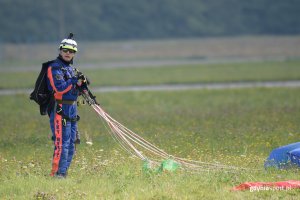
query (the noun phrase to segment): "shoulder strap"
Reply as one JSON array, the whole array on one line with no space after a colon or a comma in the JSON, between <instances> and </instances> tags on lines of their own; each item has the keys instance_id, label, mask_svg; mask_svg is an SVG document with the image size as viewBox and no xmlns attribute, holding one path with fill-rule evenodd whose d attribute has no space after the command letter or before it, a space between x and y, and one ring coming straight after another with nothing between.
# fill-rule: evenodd
<instances>
[{"instance_id":1,"label":"shoulder strap","mask_svg":"<svg viewBox=\"0 0 300 200\"><path fill-rule=\"evenodd\" d=\"M42 67L43 67L46 66L44 67L49 67L51 63L52 63L56 60L52 60L50 61L49 61L42 63Z\"/></svg>"}]
</instances>

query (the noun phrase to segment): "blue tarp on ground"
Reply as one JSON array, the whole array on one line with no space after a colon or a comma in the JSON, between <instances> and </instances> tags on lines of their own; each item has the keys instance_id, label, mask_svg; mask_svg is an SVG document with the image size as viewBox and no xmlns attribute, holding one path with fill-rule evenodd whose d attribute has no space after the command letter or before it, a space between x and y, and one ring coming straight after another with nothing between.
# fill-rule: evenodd
<instances>
[{"instance_id":1,"label":"blue tarp on ground","mask_svg":"<svg viewBox=\"0 0 300 200\"><path fill-rule=\"evenodd\" d=\"M295 143L291 144L277 148L272 151L267 159L264 164L265 168L274 167L279 169L283 169L288 167L292 165L290 164L298 165L296 166L300 167L300 142Z\"/></svg>"}]
</instances>

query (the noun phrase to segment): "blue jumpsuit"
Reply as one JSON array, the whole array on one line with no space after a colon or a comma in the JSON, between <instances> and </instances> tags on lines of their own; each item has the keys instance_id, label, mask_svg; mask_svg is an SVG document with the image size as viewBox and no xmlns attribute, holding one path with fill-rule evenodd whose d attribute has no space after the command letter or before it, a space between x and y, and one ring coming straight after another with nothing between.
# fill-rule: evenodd
<instances>
[{"instance_id":1,"label":"blue jumpsuit","mask_svg":"<svg viewBox=\"0 0 300 200\"><path fill-rule=\"evenodd\" d=\"M53 134L54 142L54 151L52 165L51 176L57 175L66 176L67 171L71 163L75 150L75 145L74 143L76 138L77 124L77 105L76 103L79 93L78 89L76 87L77 82L77 78L75 78L74 69L70 64L65 62L62 59L58 58L48 67L47 75L48 79L47 78L48 89L54 92L54 97L55 101L54 106L51 110L49 114L50 118L50 126ZM61 108L62 112L57 112Z\"/></svg>"}]
</instances>

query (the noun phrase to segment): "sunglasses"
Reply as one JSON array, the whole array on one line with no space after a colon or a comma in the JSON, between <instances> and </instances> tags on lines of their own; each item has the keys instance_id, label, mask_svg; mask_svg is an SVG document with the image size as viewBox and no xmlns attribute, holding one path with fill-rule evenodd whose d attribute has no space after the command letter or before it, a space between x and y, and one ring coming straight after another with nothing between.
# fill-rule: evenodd
<instances>
[{"instance_id":1,"label":"sunglasses","mask_svg":"<svg viewBox=\"0 0 300 200\"><path fill-rule=\"evenodd\" d=\"M76 52L76 51L69 49L63 49L61 50L65 53L70 52L68 53L75 54Z\"/></svg>"}]
</instances>

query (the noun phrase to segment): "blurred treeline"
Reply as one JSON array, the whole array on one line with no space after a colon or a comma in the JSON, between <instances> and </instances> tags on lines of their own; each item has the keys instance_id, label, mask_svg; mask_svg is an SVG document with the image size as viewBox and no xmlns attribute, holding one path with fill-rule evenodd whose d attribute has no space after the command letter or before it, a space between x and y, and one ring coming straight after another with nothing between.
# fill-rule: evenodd
<instances>
[{"instance_id":1,"label":"blurred treeline","mask_svg":"<svg viewBox=\"0 0 300 200\"><path fill-rule=\"evenodd\" d=\"M75 32L77 39L89 41L94 40L143 39L166 38L175 38L217 36L254 35L291 35L300 33L300 0L294 0L176 0L61 0L0 0L0 43L25 43L48 42L56 41L65 36L69 32Z\"/></svg>"}]
</instances>

